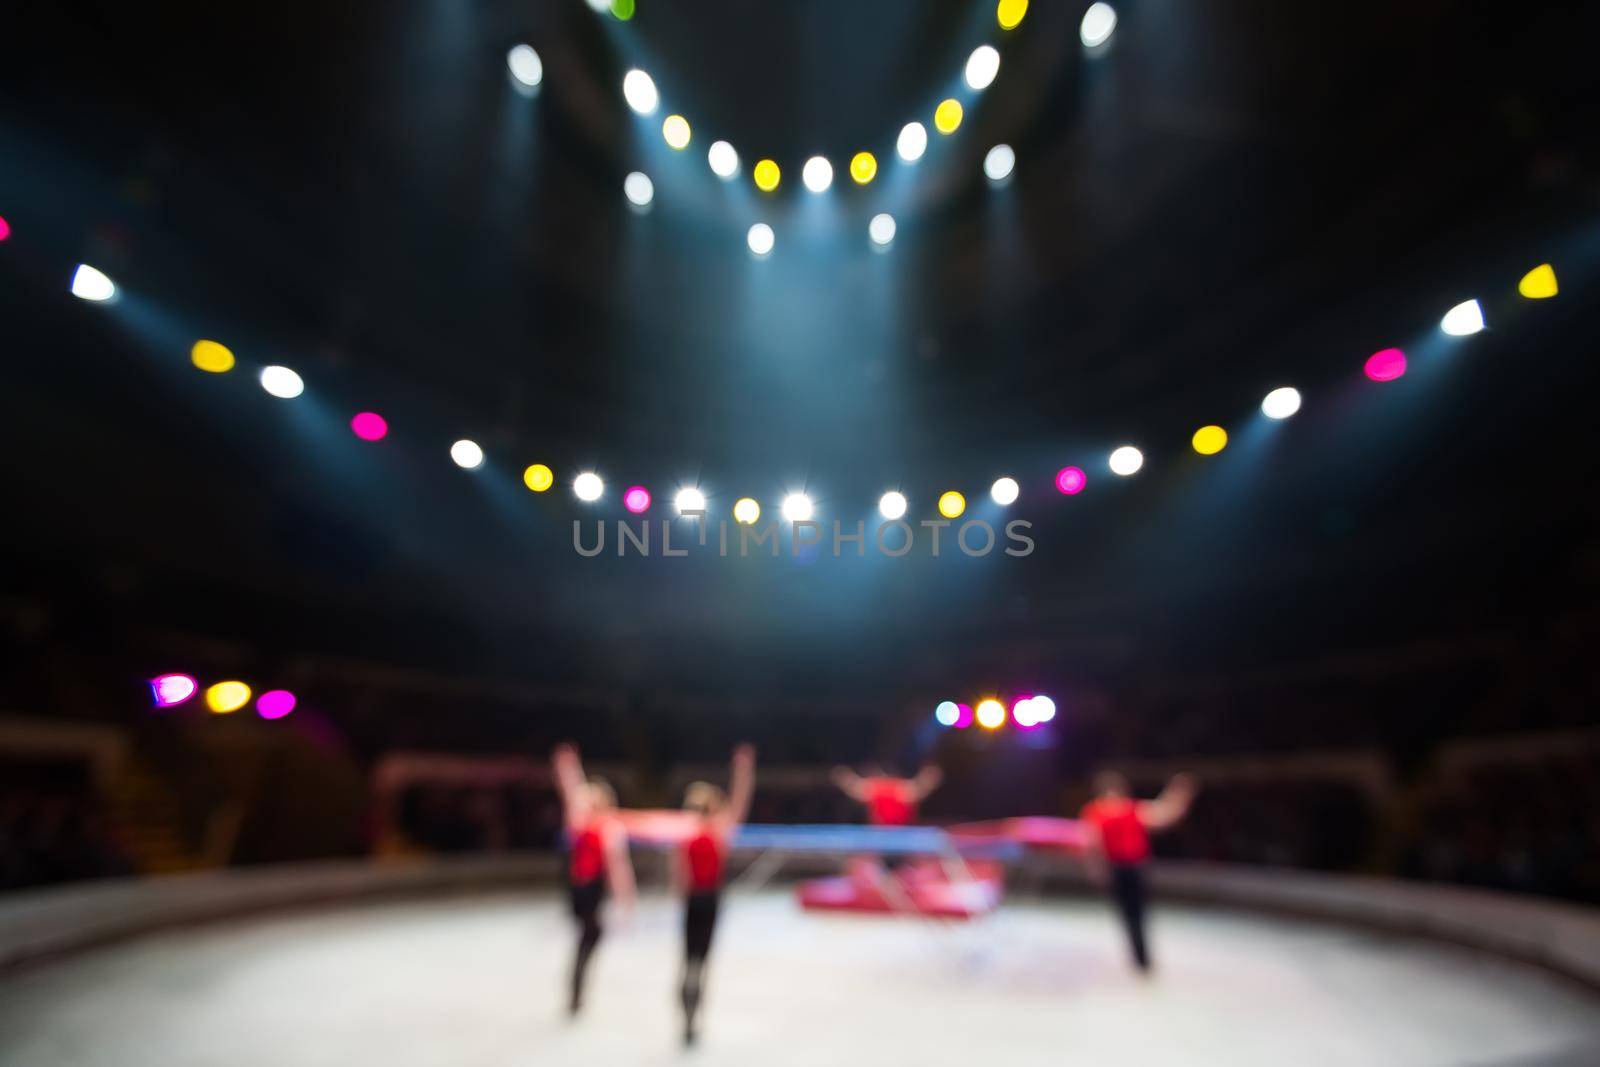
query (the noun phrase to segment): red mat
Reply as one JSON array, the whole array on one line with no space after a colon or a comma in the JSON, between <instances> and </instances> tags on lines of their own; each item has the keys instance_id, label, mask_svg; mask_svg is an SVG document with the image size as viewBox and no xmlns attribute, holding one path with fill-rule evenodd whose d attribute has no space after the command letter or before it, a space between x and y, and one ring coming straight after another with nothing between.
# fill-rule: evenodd
<instances>
[{"instance_id":1,"label":"red mat","mask_svg":"<svg viewBox=\"0 0 1600 1067\"><path fill-rule=\"evenodd\" d=\"M970 864L971 880L951 880L942 864L935 861L918 861L889 874L874 860L857 860L848 865L846 875L803 882L797 889L797 897L803 909L841 911L874 914L917 914L941 918L968 919L991 912L998 905L1003 893L1003 871L999 864L983 863Z\"/></svg>"}]
</instances>

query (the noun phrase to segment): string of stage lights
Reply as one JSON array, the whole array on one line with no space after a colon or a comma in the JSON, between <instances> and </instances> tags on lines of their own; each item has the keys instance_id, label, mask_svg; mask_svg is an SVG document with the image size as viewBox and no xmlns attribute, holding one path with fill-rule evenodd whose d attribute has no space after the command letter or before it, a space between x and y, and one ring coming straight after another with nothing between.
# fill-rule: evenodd
<instances>
[{"instance_id":1,"label":"string of stage lights","mask_svg":"<svg viewBox=\"0 0 1600 1067\"><path fill-rule=\"evenodd\" d=\"M119 289L109 276L89 264L79 264L71 280L71 293L90 303L114 303ZM1451 307L1439 321L1440 332L1459 339L1481 332L1487 326L1482 304L1475 297ZM263 390L279 400L292 400L304 394L306 384L300 374L285 365L271 364L260 367L256 376ZM1390 383L1406 375L1408 363L1403 349L1388 346L1370 354L1363 363L1363 375L1373 383ZM196 369L213 374L230 373L239 361L228 345L202 338L193 344L189 358ZM1516 287L1520 296L1532 302L1552 298L1560 292L1554 265L1544 262L1523 274ZM1295 386L1283 385L1268 392L1259 405L1263 416L1276 422L1290 418L1302 408L1303 396ZM1137 445L1129 443L1115 446L1105 457L1105 468L1116 477L1133 477L1145 467L1146 455ZM375 444L389 437L389 420L375 411L359 411L350 418L350 431L363 442ZM1226 427L1208 423L1194 430L1189 440L1194 453L1209 457L1222 453L1230 441ZM598 473L585 469L574 474L569 487L580 502L593 505L603 500L607 486ZM811 520L815 510L814 499L802 490L781 496L778 512L790 523ZM460 469L474 471L484 466L487 456L475 440L465 437L450 444L449 456ZM675 511L710 517L706 493L700 485L678 486L672 501ZM1090 474L1082 465L1070 464L1057 470L1053 486L1064 496L1077 496L1087 488ZM537 495L556 486L556 471L541 461L525 466L522 482ZM656 500L648 486L634 483L622 491L623 507L633 515L649 513ZM1002 475L989 486L990 497L998 506L1010 506L1020 498L1023 488L1014 476ZM899 489L890 489L879 498L878 511L888 521L901 519L910 509L910 501ZM937 512L945 519L959 518L967 508L966 495L953 487L936 497ZM730 511L738 524L754 525L762 515L762 503L753 496L740 496ZM0 241L9 235L9 225L0 217Z\"/></svg>"},{"instance_id":2,"label":"string of stage lights","mask_svg":"<svg viewBox=\"0 0 1600 1067\"><path fill-rule=\"evenodd\" d=\"M629 108L640 116L651 116L661 110L661 94L650 73L635 67L623 75L622 95ZM1096 2L1087 9L1080 23L1080 41L1091 53L1105 47L1117 25L1117 13L1108 3ZM963 82L973 92L983 92L999 74L1001 55L993 45L981 44L971 52L963 70ZM509 50L506 63L516 84L528 90L536 89L543 80L543 62L531 44L519 43ZM895 152L905 165L916 165L928 149L929 133L923 122L914 120L903 125L895 141ZM714 176L726 182L739 177L742 155L729 141L717 139L707 148L707 163ZM811 194L826 193L834 183L834 167L826 155L809 156L801 169L801 181ZM1013 147L1003 143L992 146L984 157L983 170L990 182L1001 183L1011 176L1017 159ZM953 135L962 125L966 109L957 97L946 97L934 108L931 122L939 136ZM685 115L676 112L665 115L660 128L664 142L674 151L687 150L693 139L693 129ZM635 170L624 176L623 195L637 208L647 208L655 198L655 182L646 172ZM761 157L750 170L752 182L762 194L772 195L780 188L783 171L776 159ZM857 186L870 186L879 173L878 157L865 148L852 154L846 171ZM747 249L759 260L768 257L776 246L776 233L769 223L757 220L746 232ZM997 0L996 21L1002 31L1011 32L1021 25L1029 6L1028 0ZM882 211L868 221L868 238L880 250L891 244L898 228L894 216ZM595 11L607 11L624 22L634 17L634 0L590 0Z\"/></svg>"}]
</instances>

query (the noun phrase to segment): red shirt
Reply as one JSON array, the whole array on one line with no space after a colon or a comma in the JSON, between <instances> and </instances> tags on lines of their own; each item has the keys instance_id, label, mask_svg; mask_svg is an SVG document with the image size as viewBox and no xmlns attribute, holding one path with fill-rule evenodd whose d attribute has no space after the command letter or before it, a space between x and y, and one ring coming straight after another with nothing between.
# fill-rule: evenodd
<instances>
[{"instance_id":1,"label":"red shirt","mask_svg":"<svg viewBox=\"0 0 1600 1067\"><path fill-rule=\"evenodd\" d=\"M602 834L597 824L591 824L573 834L569 860L570 882L577 887L587 885L601 876L605 869L605 848Z\"/></svg>"},{"instance_id":2,"label":"red shirt","mask_svg":"<svg viewBox=\"0 0 1600 1067\"><path fill-rule=\"evenodd\" d=\"M913 786L906 780L897 778L882 777L865 779L864 784L869 821L874 825L887 826L899 826L908 825L915 821L917 814L917 803L913 796Z\"/></svg>"},{"instance_id":3,"label":"red shirt","mask_svg":"<svg viewBox=\"0 0 1600 1067\"><path fill-rule=\"evenodd\" d=\"M723 845L720 839L709 830L701 830L684 844L684 856L688 879L688 890L693 893L716 892L722 885L725 859Z\"/></svg>"},{"instance_id":4,"label":"red shirt","mask_svg":"<svg viewBox=\"0 0 1600 1067\"><path fill-rule=\"evenodd\" d=\"M1110 863L1118 865L1134 865L1143 863L1149 859L1151 853L1148 834L1140 815L1140 803L1128 798L1099 798L1086 805L1081 814L1082 820L1093 825L1099 830L1105 855Z\"/></svg>"}]
</instances>

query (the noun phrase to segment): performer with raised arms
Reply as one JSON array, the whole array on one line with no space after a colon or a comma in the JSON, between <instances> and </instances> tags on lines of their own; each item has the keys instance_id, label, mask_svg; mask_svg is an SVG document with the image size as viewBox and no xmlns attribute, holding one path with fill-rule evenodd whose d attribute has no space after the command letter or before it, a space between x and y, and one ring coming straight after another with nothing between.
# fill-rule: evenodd
<instances>
[{"instance_id":1,"label":"performer with raised arms","mask_svg":"<svg viewBox=\"0 0 1600 1067\"><path fill-rule=\"evenodd\" d=\"M571 978L569 1012L575 1016L581 1008L587 967L601 936L600 910L607 884L624 916L631 913L636 899L635 882L624 828L616 816L616 796L610 785L601 779L586 780L578 754L573 746L564 744L553 750L552 763L557 788L562 800L569 843L568 877L572 912L580 929Z\"/></svg>"},{"instance_id":2,"label":"performer with raised arms","mask_svg":"<svg viewBox=\"0 0 1600 1067\"><path fill-rule=\"evenodd\" d=\"M1145 933L1145 920L1147 893L1145 871L1151 852L1148 833L1171 827L1185 818L1197 791L1196 779L1186 774L1175 775L1153 801L1134 800L1127 779L1119 773L1104 770L1095 779L1096 797L1085 806L1080 816L1086 832L1085 856L1095 880L1107 886L1121 918L1134 962L1141 972L1148 972L1151 964Z\"/></svg>"},{"instance_id":3,"label":"performer with raised arms","mask_svg":"<svg viewBox=\"0 0 1600 1067\"><path fill-rule=\"evenodd\" d=\"M927 764L911 779L885 775L880 768L872 767L865 777L846 767L837 767L833 773L833 780L843 792L866 807L869 823L880 826L905 826L915 823L921 802L942 783L943 773L936 765Z\"/></svg>"},{"instance_id":4,"label":"performer with raised arms","mask_svg":"<svg viewBox=\"0 0 1600 1067\"><path fill-rule=\"evenodd\" d=\"M716 923L726 871L726 861L732 837L748 813L754 787L755 750L750 745L741 745L733 751L728 792L704 780L692 783L686 788L684 808L695 817L694 830L680 849L679 884L685 896L685 955L681 992L684 1015L684 1042L693 1045L698 1033L698 1014L704 982L704 973Z\"/></svg>"}]
</instances>

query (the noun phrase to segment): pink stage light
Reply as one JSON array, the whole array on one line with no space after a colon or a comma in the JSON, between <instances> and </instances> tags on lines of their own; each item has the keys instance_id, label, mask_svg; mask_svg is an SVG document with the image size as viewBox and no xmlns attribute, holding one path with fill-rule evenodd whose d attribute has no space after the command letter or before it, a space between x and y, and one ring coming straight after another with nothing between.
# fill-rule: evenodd
<instances>
[{"instance_id":1,"label":"pink stage light","mask_svg":"<svg viewBox=\"0 0 1600 1067\"><path fill-rule=\"evenodd\" d=\"M262 718L271 720L285 717L293 711L297 702L295 696L289 691L280 689L264 692L257 698L257 711Z\"/></svg>"},{"instance_id":2,"label":"pink stage light","mask_svg":"<svg viewBox=\"0 0 1600 1067\"><path fill-rule=\"evenodd\" d=\"M354 434L363 441L374 442L383 439L388 431L387 421L379 414L372 412L361 412L354 416L351 422L351 428Z\"/></svg>"},{"instance_id":3,"label":"pink stage light","mask_svg":"<svg viewBox=\"0 0 1600 1067\"><path fill-rule=\"evenodd\" d=\"M155 706L161 708L174 706L185 702L192 698L198 690L197 681L191 676L181 673L170 673L158 676L149 680Z\"/></svg>"},{"instance_id":4,"label":"pink stage light","mask_svg":"<svg viewBox=\"0 0 1600 1067\"><path fill-rule=\"evenodd\" d=\"M1081 468L1074 466L1069 466L1061 469L1056 478L1056 486L1061 493L1068 495L1074 495L1082 491L1086 485L1086 474Z\"/></svg>"},{"instance_id":5,"label":"pink stage light","mask_svg":"<svg viewBox=\"0 0 1600 1067\"><path fill-rule=\"evenodd\" d=\"M11 231L10 225L4 217L0 217L0 242L9 238Z\"/></svg>"},{"instance_id":6,"label":"pink stage light","mask_svg":"<svg viewBox=\"0 0 1600 1067\"><path fill-rule=\"evenodd\" d=\"M650 492L641 486L633 486L626 491L623 498L626 509L632 513L638 514L647 511L650 506L651 500Z\"/></svg>"},{"instance_id":7,"label":"pink stage light","mask_svg":"<svg viewBox=\"0 0 1600 1067\"><path fill-rule=\"evenodd\" d=\"M957 706L958 714L953 726L958 729L967 729L974 723L974 709L968 704L959 702Z\"/></svg>"},{"instance_id":8,"label":"pink stage light","mask_svg":"<svg viewBox=\"0 0 1600 1067\"><path fill-rule=\"evenodd\" d=\"M1370 380L1378 382L1392 381L1403 376L1407 368L1406 356L1400 348L1388 348L1372 354L1365 363L1364 372Z\"/></svg>"}]
</instances>

